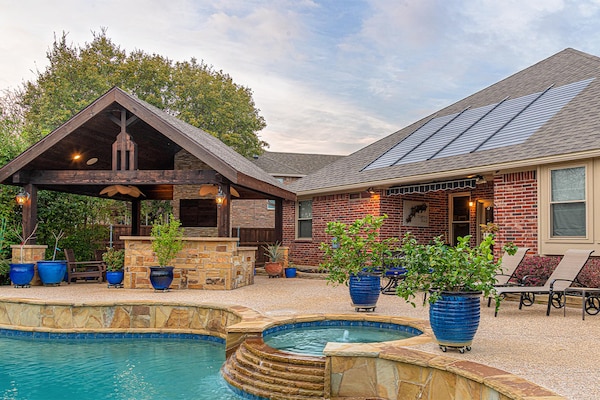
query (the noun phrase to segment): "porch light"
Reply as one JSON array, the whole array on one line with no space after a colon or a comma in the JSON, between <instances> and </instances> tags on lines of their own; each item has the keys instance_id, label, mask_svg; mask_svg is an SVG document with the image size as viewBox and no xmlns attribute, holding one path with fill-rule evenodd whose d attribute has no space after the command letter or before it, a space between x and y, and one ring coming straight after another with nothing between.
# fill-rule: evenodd
<instances>
[{"instance_id":1,"label":"porch light","mask_svg":"<svg viewBox=\"0 0 600 400\"><path fill-rule=\"evenodd\" d=\"M223 204L225 199L225 195L222 190L220 186L219 185L218 192L215 196L215 201L217 205L218 208L220 208L222 204Z\"/></svg>"},{"instance_id":2,"label":"porch light","mask_svg":"<svg viewBox=\"0 0 600 400\"><path fill-rule=\"evenodd\" d=\"M473 207L475 206L475 202L473 201L469 201L468 203L469 207Z\"/></svg>"},{"instance_id":3,"label":"porch light","mask_svg":"<svg viewBox=\"0 0 600 400\"><path fill-rule=\"evenodd\" d=\"M21 190L15 197L16 203L20 206L24 206L28 201L30 197L30 194L22 189Z\"/></svg>"}]
</instances>

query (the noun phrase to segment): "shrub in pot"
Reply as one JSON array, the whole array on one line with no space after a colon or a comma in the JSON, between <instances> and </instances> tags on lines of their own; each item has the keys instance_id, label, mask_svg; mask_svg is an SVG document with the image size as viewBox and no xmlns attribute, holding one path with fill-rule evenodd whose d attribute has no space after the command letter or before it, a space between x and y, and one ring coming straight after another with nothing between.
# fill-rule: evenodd
<instances>
[{"instance_id":1,"label":"shrub in pot","mask_svg":"<svg viewBox=\"0 0 600 400\"><path fill-rule=\"evenodd\" d=\"M269 277L278 277L282 275L283 269L284 254L279 242L275 242L274 244L268 245L263 247L268 258L268 260L265 264L265 270Z\"/></svg>"},{"instance_id":2,"label":"shrub in pot","mask_svg":"<svg viewBox=\"0 0 600 400\"><path fill-rule=\"evenodd\" d=\"M103 253L102 258L106 265L106 278L108 283L108 287L123 287L122 283L124 278L124 259L125 253L123 249L117 250L113 247L109 247L105 253Z\"/></svg>"},{"instance_id":3,"label":"shrub in pot","mask_svg":"<svg viewBox=\"0 0 600 400\"><path fill-rule=\"evenodd\" d=\"M392 252L396 250L397 238L391 238L381 239L380 230L387 215L377 216L367 215L363 218L358 219L349 224L337 221L328 222L325 232L332 240L320 243L320 249L324 252L322 261L319 266L321 271L327 273L327 282L336 285L343 284L349 286L352 303L356 310L374 310L380 293L381 286L380 277L382 270L392 256Z\"/></svg>"},{"instance_id":4,"label":"shrub in pot","mask_svg":"<svg viewBox=\"0 0 600 400\"><path fill-rule=\"evenodd\" d=\"M430 323L440 347L444 352L448 347L457 348L461 353L469 349L479 324L481 296L487 297L495 293L496 276L501 270L501 259L495 259L492 248L494 241L494 235L487 235L478 246L470 247L470 236L459 237L457 246L450 246L445 243L441 236L434 238L431 244L419 244L413 235L408 234L403 237L402 247L403 257L402 262L407 271L404 279L398 282L396 294L415 306L413 299L422 291L424 296L428 295ZM517 250L513 244L507 244L502 250L512 255ZM494 296L498 308L500 297Z\"/></svg>"},{"instance_id":5,"label":"shrub in pot","mask_svg":"<svg viewBox=\"0 0 600 400\"><path fill-rule=\"evenodd\" d=\"M174 267L168 265L184 247L182 238L183 234L182 223L171 214L167 223L154 222L151 232L152 242L152 248L158 260L159 266L150 267L150 280L152 285L155 290L168 290L173 280L173 271Z\"/></svg>"},{"instance_id":6,"label":"shrub in pot","mask_svg":"<svg viewBox=\"0 0 600 400\"><path fill-rule=\"evenodd\" d=\"M29 262L24 262L24 246L35 236L38 226L37 223L29 236L25 237L22 226L15 229L14 233L19 240L19 263L9 263L9 276L11 281L15 287L30 287L30 284L35 274L35 263ZM3 228L2 226L3 234L3 238L5 238L6 230L6 223L3 219Z\"/></svg>"}]
</instances>

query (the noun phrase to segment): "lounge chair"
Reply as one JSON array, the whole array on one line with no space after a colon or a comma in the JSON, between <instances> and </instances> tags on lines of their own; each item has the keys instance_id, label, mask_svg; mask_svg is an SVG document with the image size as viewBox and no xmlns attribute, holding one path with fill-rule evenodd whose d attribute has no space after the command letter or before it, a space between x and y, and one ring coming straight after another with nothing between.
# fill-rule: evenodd
<instances>
[{"instance_id":1,"label":"lounge chair","mask_svg":"<svg viewBox=\"0 0 600 400\"><path fill-rule=\"evenodd\" d=\"M505 253L502 258L501 273L496 275L496 282L495 286L509 286L511 285L510 281L515 277L514 275L518 267L522 261L529 249L521 247L522 248L518 248L514 255L510 255Z\"/></svg>"},{"instance_id":2,"label":"lounge chair","mask_svg":"<svg viewBox=\"0 0 600 400\"><path fill-rule=\"evenodd\" d=\"M77 262L75 258L74 251L71 249L66 249L64 250L67 263L67 282L69 285L72 281L76 281L79 279L89 280L94 279L98 282L102 282L105 276L106 268L104 261L87 261Z\"/></svg>"},{"instance_id":3,"label":"lounge chair","mask_svg":"<svg viewBox=\"0 0 600 400\"><path fill-rule=\"evenodd\" d=\"M519 310L524 305L532 305L536 294L549 294L546 315L549 315L551 306L560 308L564 305L562 297L565 289L575 282L578 275L586 263L593 250L568 249L565 254L551 275L543 286L507 286L497 287L495 292L499 295L515 293L520 295ZM496 317L498 312L496 308L495 315Z\"/></svg>"},{"instance_id":4,"label":"lounge chair","mask_svg":"<svg viewBox=\"0 0 600 400\"><path fill-rule=\"evenodd\" d=\"M508 286L517 285L518 283L511 284L511 282L515 277L515 273L518 267L522 261L529 249L529 248L522 247L518 248L514 255L509 255L508 253L504 253L502 257L501 273L496 275L496 287L503 286ZM492 297L488 297L488 308L491 304Z\"/></svg>"}]
</instances>

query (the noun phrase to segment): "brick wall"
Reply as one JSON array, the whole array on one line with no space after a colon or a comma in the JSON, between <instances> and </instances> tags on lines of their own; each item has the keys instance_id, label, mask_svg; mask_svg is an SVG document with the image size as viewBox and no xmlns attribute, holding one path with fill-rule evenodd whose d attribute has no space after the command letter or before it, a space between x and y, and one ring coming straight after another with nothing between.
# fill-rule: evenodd
<instances>
[{"instance_id":1,"label":"brick wall","mask_svg":"<svg viewBox=\"0 0 600 400\"><path fill-rule=\"evenodd\" d=\"M537 246L538 234L538 199L537 195L538 185L536 171L528 171L524 172L512 173L496 176L494 180L494 220L501 227L496 237L496 242L499 249L505 242L511 242L520 247L530 247L530 254L536 254L540 251Z\"/></svg>"},{"instance_id":2,"label":"brick wall","mask_svg":"<svg viewBox=\"0 0 600 400\"><path fill-rule=\"evenodd\" d=\"M231 225L234 229L238 227L245 228L273 228L275 223L275 211L267 209L267 200L233 200L232 202L231 217Z\"/></svg>"},{"instance_id":3,"label":"brick wall","mask_svg":"<svg viewBox=\"0 0 600 400\"><path fill-rule=\"evenodd\" d=\"M448 238L448 199L450 194L460 192L467 192L463 190L430 192L421 194L416 193L403 196L399 195L386 196L384 190L370 197L362 196L358 199L351 199L349 193L314 197L313 202L313 235L312 240L295 240L295 220L296 210L294 202L284 202L283 218L284 222L283 230L284 244L290 248L290 260L299 265L319 265L323 253L318 249L320 242L329 240L324 233L327 222L337 220L345 223L349 223L368 214L378 215L387 214L388 216L381 230L381 236L385 238L390 237L402 238L406 232L410 232L415 235L420 242L425 243L440 235ZM429 211L429 226L425 227L403 226L403 200L423 201L428 203ZM489 200L493 198L494 188L492 181L470 190L472 200L483 199ZM476 208L472 206L470 213L471 233L473 237L472 244L476 243Z\"/></svg>"}]
</instances>

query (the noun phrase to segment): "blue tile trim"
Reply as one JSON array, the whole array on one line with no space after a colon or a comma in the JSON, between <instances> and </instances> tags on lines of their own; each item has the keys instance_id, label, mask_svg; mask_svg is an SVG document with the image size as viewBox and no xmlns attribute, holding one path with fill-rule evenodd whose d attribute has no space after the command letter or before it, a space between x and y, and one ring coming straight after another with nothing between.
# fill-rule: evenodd
<instances>
[{"instance_id":1,"label":"blue tile trim","mask_svg":"<svg viewBox=\"0 0 600 400\"><path fill-rule=\"evenodd\" d=\"M225 340L219 337L207 335L184 333L155 333L151 332L147 333L139 332L135 333L91 332L50 332L26 331L6 329L0 329L0 336L5 337L42 339L63 340L84 340L107 339L162 339L185 340L199 340L217 343L221 344L225 344Z\"/></svg>"},{"instance_id":2,"label":"blue tile trim","mask_svg":"<svg viewBox=\"0 0 600 400\"><path fill-rule=\"evenodd\" d=\"M263 331L263 337L279 332L300 328L327 327L366 327L391 330L408 333L417 336L423 334L423 332L416 328L405 325L381 322L345 320L320 320L318 321L304 322L280 325L267 329Z\"/></svg>"}]
</instances>

